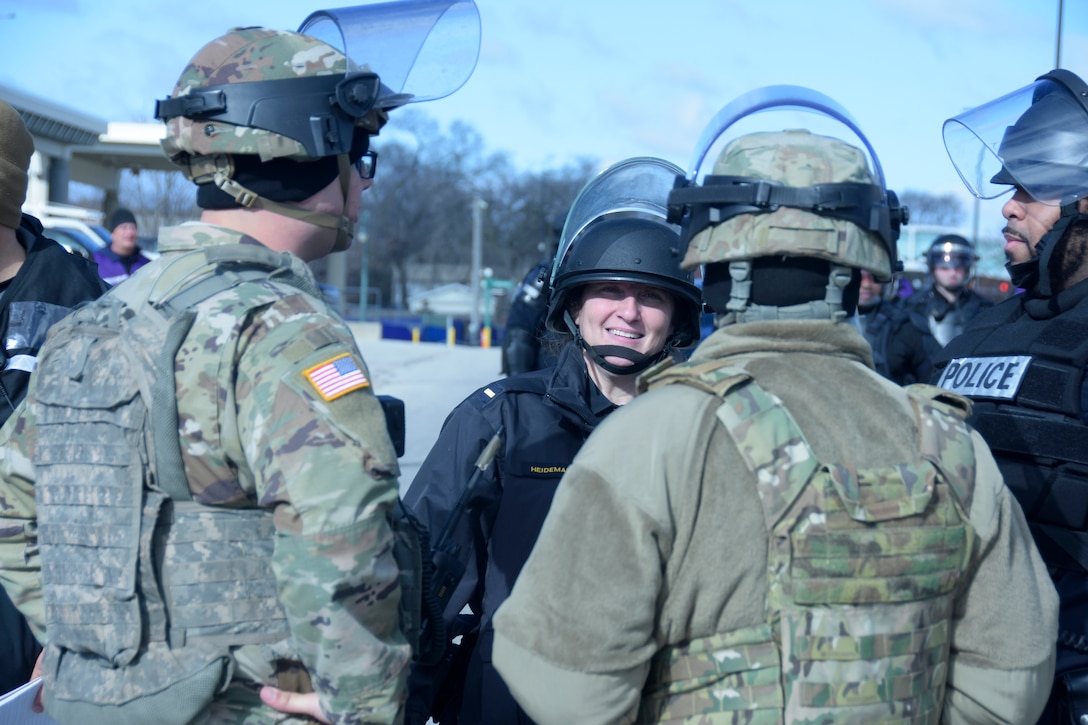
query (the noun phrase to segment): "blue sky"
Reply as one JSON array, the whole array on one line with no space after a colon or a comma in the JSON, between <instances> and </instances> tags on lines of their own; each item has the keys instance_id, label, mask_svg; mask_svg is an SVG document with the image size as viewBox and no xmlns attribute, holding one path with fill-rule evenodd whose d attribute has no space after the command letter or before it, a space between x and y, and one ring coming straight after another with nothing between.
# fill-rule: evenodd
<instances>
[{"instance_id":1,"label":"blue sky","mask_svg":"<svg viewBox=\"0 0 1088 725\"><path fill-rule=\"evenodd\" d=\"M851 112L876 149L891 188L961 193L968 198L942 147L940 125L952 115L1025 85L1055 65L1058 0L565 0L477 0L483 27L483 46L475 74L456 95L418 107L444 124L461 119L480 131L489 150L509 152L521 169L553 167L587 155L605 164L636 155L660 156L686 168L700 132L718 110L736 96L759 86L782 83L807 86L829 95ZM0 0L0 38L5 49L0 65L0 81L107 120L149 121L154 99L167 96L187 59L204 43L238 24L294 29L309 12L331 5L293 0L190 0L184 4L137 0ZM1061 64L1088 79L1088 1L1065 0ZM1000 203L981 204L982 232L997 235Z\"/></svg>"}]
</instances>

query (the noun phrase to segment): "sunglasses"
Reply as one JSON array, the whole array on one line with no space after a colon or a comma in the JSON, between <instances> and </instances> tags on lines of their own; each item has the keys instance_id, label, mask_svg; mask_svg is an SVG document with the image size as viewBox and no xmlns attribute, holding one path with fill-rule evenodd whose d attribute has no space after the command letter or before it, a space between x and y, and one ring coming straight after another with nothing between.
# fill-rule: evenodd
<instances>
[{"instance_id":1,"label":"sunglasses","mask_svg":"<svg viewBox=\"0 0 1088 725\"><path fill-rule=\"evenodd\" d=\"M376 170L378 155L376 151L367 151L357 160L353 162L353 166L363 180L368 180L373 178Z\"/></svg>"}]
</instances>

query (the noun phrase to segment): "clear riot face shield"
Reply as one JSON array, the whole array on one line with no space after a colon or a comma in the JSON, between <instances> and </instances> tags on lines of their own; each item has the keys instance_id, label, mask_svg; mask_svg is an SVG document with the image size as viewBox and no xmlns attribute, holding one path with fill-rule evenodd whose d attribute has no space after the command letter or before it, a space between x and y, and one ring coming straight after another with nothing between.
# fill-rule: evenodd
<instances>
[{"instance_id":1,"label":"clear riot face shield","mask_svg":"<svg viewBox=\"0 0 1088 725\"><path fill-rule=\"evenodd\" d=\"M374 106L384 109L442 98L459 89L470 77L478 60L481 32L479 12L473 0L398 0L390 2L317 11L308 16L299 27L299 32L309 35L343 51L356 72L375 73L382 81Z\"/></svg>"},{"instance_id":2,"label":"clear riot face shield","mask_svg":"<svg viewBox=\"0 0 1088 725\"><path fill-rule=\"evenodd\" d=\"M1088 193L1088 85L1072 72L1059 69L1043 75L1031 84L945 121L942 132L946 150L958 174L970 192L980 199L992 199L1010 190L1010 185L1022 188L1038 202L1055 206L1069 203Z\"/></svg>"},{"instance_id":3,"label":"clear riot face shield","mask_svg":"<svg viewBox=\"0 0 1088 725\"><path fill-rule=\"evenodd\" d=\"M551 281L553 289L563 261L584 231L593 223L608 218L620 218L626 216L638 216L655 219L666 225L668 195L677 177L684 175L681 168L665 160L649 157L638 157L621 161L604 170L582 188L571 207L563 227L551 274ZM669 224L675 232L679 234L679 226Z\"/></svg>"}]
</instances>

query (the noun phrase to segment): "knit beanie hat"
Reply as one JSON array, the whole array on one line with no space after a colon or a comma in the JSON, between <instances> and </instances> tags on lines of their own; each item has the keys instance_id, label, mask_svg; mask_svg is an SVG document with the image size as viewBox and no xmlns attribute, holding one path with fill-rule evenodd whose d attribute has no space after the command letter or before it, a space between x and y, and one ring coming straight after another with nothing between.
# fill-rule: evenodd
<instances>
[{"instance_id":1,"label":"knit beanie hat","mask_svg":"<svg viewBox=\"0 0 1088 725\"><path fill-rule=\"evenodd\" d=\"M0 225L12 228L19 228L21 221L21 208L25 200L28 184L28 171L34 148L33 139L20 115L7 103L0 99Z\"/></svg>"},{"instance_id":2,"label":"knit beanie hat","mask_svg":"<svg viewBox=\"0 0 1088 725\"><path fill-rule=\"evenodd\" d=\"M136 219L133 213L127 209L123 208L118 208L111 213L108 219L107 225L108 231L112 232L120 225L124 223L131 223L136 224Z\"/></svg>"}]
</instances>

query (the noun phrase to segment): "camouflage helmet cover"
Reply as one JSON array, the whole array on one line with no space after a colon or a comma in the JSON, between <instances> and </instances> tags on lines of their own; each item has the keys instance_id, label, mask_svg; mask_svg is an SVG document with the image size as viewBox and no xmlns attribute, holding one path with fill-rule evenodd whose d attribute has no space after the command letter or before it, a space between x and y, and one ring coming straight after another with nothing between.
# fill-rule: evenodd
<instances>
[{"instance_id":1,"label":"camouflage helmet cover","mask_svg":"<svg viewBox=\"0 0 1088 725\"><path fill-rule=\"evenodd\" d=\"M258 81L286 80L318 76L346 76L350 65L344 54L328 44L300 33L259 28L236 28L207 44L197 52L182 73L171 96L177 98L205 88ZM167 134L161 145L173 160L183 155L240 154L259 155L263 161L281 157L304 159L312 156L299 140L259 128L236 125L213 119L191 119L180 115L167 119Z\"/></svg>"},{"instance_id":2,"label":"camouflage helmet cover","mask_svg":"<svg viewBox=\"0 0 1088 725\"><path fill-rule=\"evenodd\" d=\"M687 269L703 264L777 256L813 257L868 271L879 280L890 280L894 261L878 235L847 220L820 215L801 208L782 206L769 213L741 214L704 229L693 236L682 264ZM778 132L756 132L739 137L723 148L714 166L714 175L763 179L789 187L802 188L831 183L880 184L868 165L866 155L859 149L838 139L801 130L787 130Z\"/></svg>"}]
</instances>

